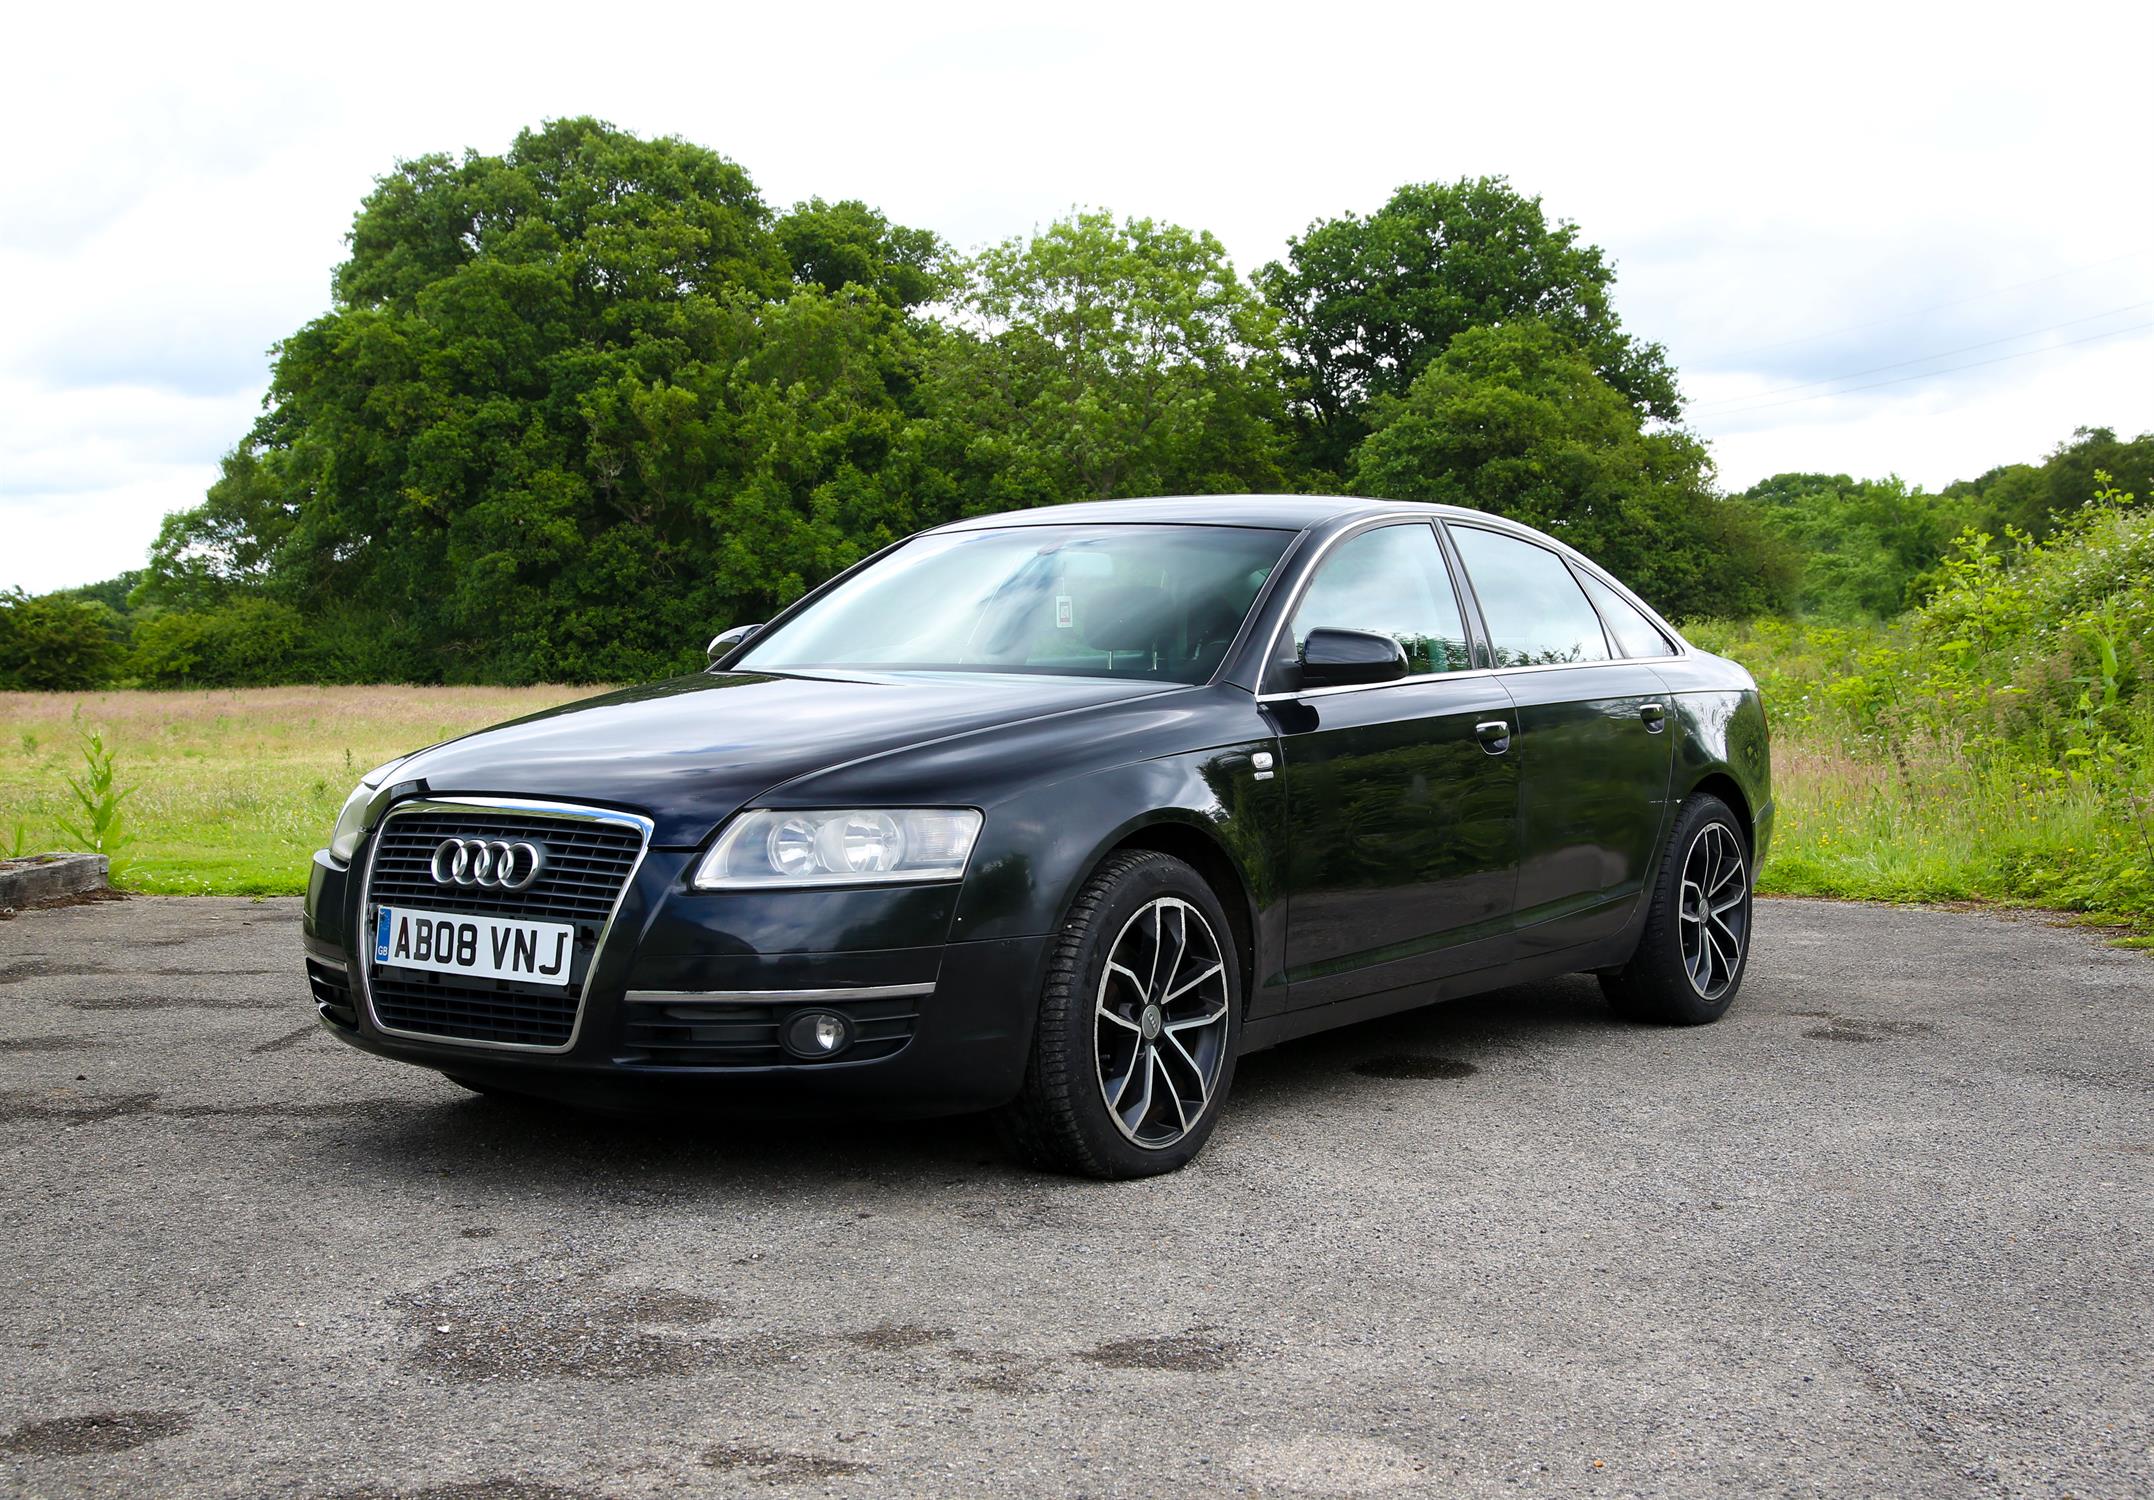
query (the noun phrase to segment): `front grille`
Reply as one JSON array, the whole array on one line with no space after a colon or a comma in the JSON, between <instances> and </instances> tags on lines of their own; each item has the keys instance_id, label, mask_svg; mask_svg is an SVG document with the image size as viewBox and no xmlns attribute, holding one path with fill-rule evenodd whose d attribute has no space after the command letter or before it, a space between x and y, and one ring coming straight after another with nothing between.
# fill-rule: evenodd
<instances>
[{"instance_id":1,"label":"front grille","mask_svg":"<svg viewBox=\"0 0 2154 1500\"><path fill-rule=\"evenodd\" d=\"M320 1015L346 1029L356 1029L358 1022L353 1002L349 974L342 966L331 964L309 957L305 963L310 990Z\"/></svg>"},{"instance_id":2,"label":"front grille","mask_svg":"<svg viewBox=\"0 0 2154 1500\"><path fill-rule=\"evenodd\" d=\"M724 1001L634 1002L628 1007L624 1038L629 1052L622 1061L652 1065L721 1068L759 1067L780 1065L827 1066L831 1062L869 1061L894 1055L911 1040L918 1017L916 996L876 1000L819 1002L813 1004ZM780 1039L784 1023L805 1008L843 1013L854 1025L854 1042L835 1059L808 1062L787 1052Z\"/></svg>"},{"instance_id":3,"label":"front grille","mask_svg":"<svg viewBox=\"0 0 2154 1500\"><path fill-rule=\"evenodd\" d=\"M449 808L426 804L404 811L392 810L376 834L367 897L369 904L362 944L373 1014L384 1029L486 1044L549 1048L565 1047L574 1036L587 978L606 925L644 849L644 832L636 824L506 810ZM371 965L371 947L376 908L386 905L442 912L573 924L576 934L569 986L558 988L501 980L472 979ZM535 843L545 849L545 866L532 886L520 891L436 883L432 875L433 854L442 841L451 837Z\"/></svg>"},{"instance_id":4,"label":"front grille","mask_svg":"<svg viewBox=\"0 0 2154 1500\"><path fill-rule=\"evenodd\" d=\"M378 833L368 899L378 904L414 906L436 911L603 925L643 849L637 828L616 823L511 815L424 812L389 816ZM525 890L510 892L478 886L441 885L432 880L431 865L436 847L449 838L479 838L512 842L527 840L543 846L547 862L538 880Z\"/></svg>"}]
</instances>

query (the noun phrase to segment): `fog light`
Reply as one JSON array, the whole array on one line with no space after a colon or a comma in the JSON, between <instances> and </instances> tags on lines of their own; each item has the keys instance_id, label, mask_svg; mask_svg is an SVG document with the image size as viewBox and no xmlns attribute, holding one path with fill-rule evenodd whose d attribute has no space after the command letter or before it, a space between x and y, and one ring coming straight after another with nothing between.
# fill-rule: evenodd
<instances>
[{"instance_id":1,"label":"fog light","mask_svg":"<svg viewBox=\"0 0 2154 1500\"><path fill-rule=\"evenodd\" d=\"M840 1054L852 1041L852 1025L845 1016L829 1011L812 1010L798 1013L786 1024L783 1043L793 1055L807 1059L829 1058Z\"/></svg>"}]
</instances>

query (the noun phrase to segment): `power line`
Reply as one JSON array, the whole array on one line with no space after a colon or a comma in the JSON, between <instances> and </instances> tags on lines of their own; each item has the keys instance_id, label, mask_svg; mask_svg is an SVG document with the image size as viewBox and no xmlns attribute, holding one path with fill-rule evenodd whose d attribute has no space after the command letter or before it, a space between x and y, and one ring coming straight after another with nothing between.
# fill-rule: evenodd
<instances>
[{"instance_id":1,"label":"power line","mask_svg":"<svg viewBox=\"0 0 2154 1500\"><path fill-rule=\"evenodd\" d=\"M2022 332L1923 356L1758 392L1694 404L1692 409L1732 406L1740 407L1750 402L1785 393L1809 389L1888 370L1902 368L2023 339L2154 306L2151 302L2139 302Z\"/></svg>"},{"instance_id":2,"label":"power line","mask_svg":"<svg viewBox=\"0 0 2154 1500\"><path fill-rule=\"evenodd\" d=\"M1830 338L1842 334L1907 322L1933 312L2098 269L2154 253L2146 248L2125 252L2101 261L2064 269L2024 281L1993 287L1889 317L1869 320L1774 342L1735 350L1730 357L1737 358Z\"/></svg>"},{"instance_id":3,"label":"power line","mask_svg":"<svg viewBox=\"0 0 2154 1500\"><path fill-rule=\"evenodd\" d=\"M1728 416L1746 415L1752 412L1865 391L2050 352L2154 327L2154 319L2144 322L2075 339L1935 370L1835 391L1821 392L1813 395L1792 397L1787 400L1724 414Z\"/></svg>"}]
</instances>

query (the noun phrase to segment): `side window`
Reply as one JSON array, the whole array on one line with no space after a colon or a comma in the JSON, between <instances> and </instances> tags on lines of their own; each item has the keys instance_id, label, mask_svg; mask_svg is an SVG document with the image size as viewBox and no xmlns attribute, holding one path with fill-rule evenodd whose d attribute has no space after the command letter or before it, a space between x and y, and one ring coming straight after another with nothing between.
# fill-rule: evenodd
<instances>
[{"instance_id":1,"label":"side window","mask_svg":"<svg viewBox=\"0 0 2154 1500\"><path fill-rule=\"evenodd\" d=\"M1602 581L1581 570L1573 571L1594 603L1618 651L1626 657L1657 657L1673 654L1675 648L1659 628Z\"/></svg>"},{"instance_id":2,"label":"side window","mask_svg":"<svg viewBox=\"0 0 2154 1500\"><path fill-rule=\"evenodd\" d=\"M1419 675L1465 670L1472 665L1460 608L1439 546L1429 525L1408 523L1384 526L1344 541L1325 558L1298 606L1291 628L1296 656L1300 657L1309 632L1316 628L1346 628L1387 634L1399 641L1407 656L1410 674Z\"/></svg>"},{"instance_id":3,"label":"side window","mask_svg":"<svg viewBox=\"0 0 2154 1500\"><path fill-rule=\"evenodd\" d=\"M1589 662L1609 660L1610 654L1599 619L1563 559L1552 551L1517 538L1470 526L1452 526L1451 531L1481 606L1499 667Z\"/></svg>"}]
</instances>

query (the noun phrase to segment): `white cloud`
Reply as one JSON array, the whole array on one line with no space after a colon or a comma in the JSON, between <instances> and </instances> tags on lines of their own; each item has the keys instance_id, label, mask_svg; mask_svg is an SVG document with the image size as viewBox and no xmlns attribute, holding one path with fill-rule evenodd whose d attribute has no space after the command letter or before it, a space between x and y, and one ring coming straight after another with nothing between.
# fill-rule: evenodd
<instances>
[{"instance_id":1,"label":"white cloud","mask_svg":"<svg viewBox=\"0 0 2154 1500\"><path fill-rule=\"evenodd\" d=\"M1700 403L1977 343L2154 297L2154 220L2142 99L2089 76L2089 60L2154 54L2154 15L2125 5L2022 7L1625 10L1619 7L1246 6L1228 9L1094 4L1049 22L1001 6L821 7L814 13L645 5L594 21L590 8L374 6L361 27L343 13L207 7L48 9L11 24L12 71L0 123L24 148L0 165L0 330L0 586L59 587L138 564L163 509L190 503L255 413L271 344L323 310L342 236L369 181L401 155L504 147L520 126L587 111L644 133L678 133L737 158L778 205L811 194L863 197L964 247L1027 230L1081 202L1212 229L1248 271L1319 215L1374 208L1400 182L1499 171L1581 225L1620 262L1619 304L1631 328L1665 341ZM1902 385L1736 416L1737 401L1698 413L1730 484L1789 467L1893 471L1930 484L2043 452L2081 422L2154 428L2154 342L2127 336Z\"/></svg>"}]
</instances>

